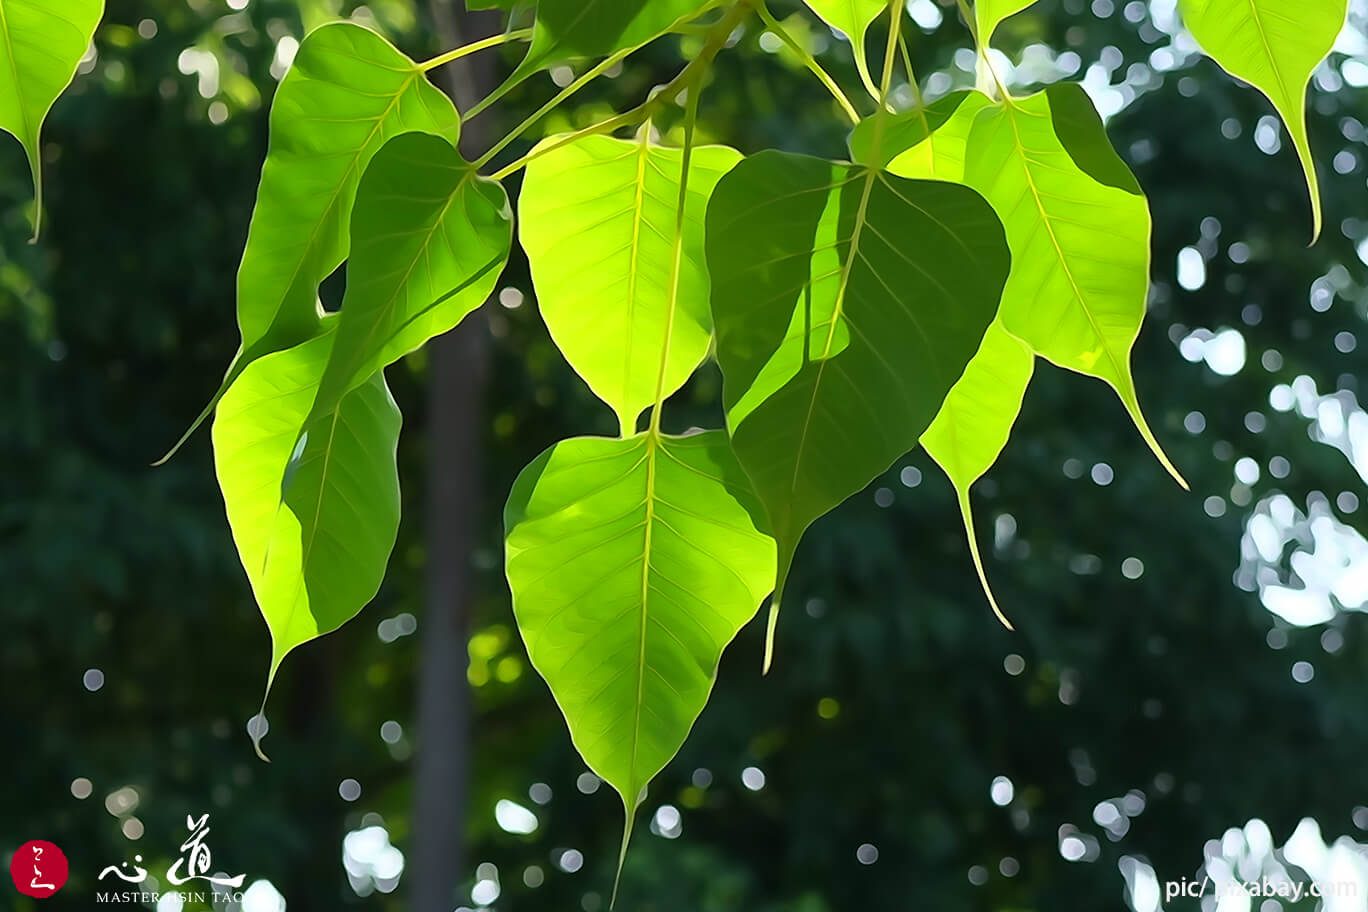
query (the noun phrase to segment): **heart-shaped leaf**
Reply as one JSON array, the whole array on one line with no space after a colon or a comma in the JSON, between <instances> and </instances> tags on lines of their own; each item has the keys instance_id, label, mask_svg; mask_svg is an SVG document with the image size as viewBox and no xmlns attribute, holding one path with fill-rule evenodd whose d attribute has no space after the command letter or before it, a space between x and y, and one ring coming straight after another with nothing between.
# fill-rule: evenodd
<instances>
[{"instance_id":1,"label":"heart-shaped leaf","mask_svg":"<svg viewBox=\"0 0 1368 912\"><path fill-rule=\"evenodd\" d=\"M649 432L626 439L576 438L555 444L521 472L505 509L506 567L516 618L532 663L547 682L566 719L574 744L590 768L620 793L626 812L623 856L641 795L649 782L677 752L709 697L722 651L757 610L775 580L775 543L752 518L761 514L720 430L674 438Z\"/></svg>"},{"instance_id":2,"label":"heart-shaped leaf","mask_svg":"<svg viewBox=\"0 0 1368 912\"><path fill-rule=\"evenodd\" d=\"M718 183L708 210L706 241L718 359L724 378L724 402L734 450L766 509L778 546L779 570L770 628L772 632L783 584L802 532L815 520L874 479L915 445L973 356L996 312L1010 258L1000 222L981 196L965 187L936 181L912 181L858 166L778 152L763 152L744 160Z\"/></svg>"},{"instance_id":3,"label":"heart-shaped leaf","mask_svg":"<svg viewBox=\"0 0 1368 912\"><path fill-rule=\"evenodd\" d=\"M420 67L377 34L353 23L339 22L319 27L306 36L272 103L268 150L237 281L237 310L242 343L213 399L164 459L169 458L209 414L234 379L257 357L302 343L315 333L318 316L318 286L348 256L350 218L357 187L369 162L390 137L416 130L441 136L456 145L461 120L450 100L428 82Z\"/></svg>"},{"instance_id":4,"label":"heart-shaped leaf","mask_svg":"<svg viewBox=\"0 0 1368 912\"><path fill-rule=\"evenodd\" d=\"M674 271L675 237L683 152L651 143L644 129L634 142L596 135L560 146L529 164L519 200L521 243L528 257L539 306L552 338L590 388L617 413L625 436L635 432L639 414L657 398L676 392L704 358L711 343L712 326L703 245L703 221L708 199L717 180L741 158L738 152L723 146L694 147L690 159L682 254L677 275ZM661 364L667 321L672 321L663 379Z\"/></svg>"},{"instance_id":5,"label":"heart-shaped leaf","mask_svg":"<svg viewBox=\"0 0 1368 912\"><path fill-rule=\"evenodd\" d=\"M363 384L375 373L453 327L484 302L492 291L507 260L511 244L512 216L502 185L478 175L445 138L423 133L405 133L390 140L372 159L359 186L351 219L351 255L347 265L347 284L332 350L320 383L313 416L330 413L343 395Z\"/></svg>"},{"instance_id":6,"label":"heart-shaped leaf","mask_svg":"<svg viewBox=\"0 0 1368 912\"><path fill-rule=\"evenodd\" d=\"M1305 109L1306 87L1314 70L1329 54L1346 20L1348 0L1180 0L1179 9L1184 22L1202 49L1230 74L1251 84L1269 98L1288 129L1306 177L1311 203L1313 222L1313 240L1319 235L1322 218L1318 183L1308 138Z\"/></svg>"},{"instance_id":7,"label":"heart-shaped leaf","mask_svg":"<svg viewBox=\"0 0 1368 912\"><path fill-rule=\"evenodd\" d=\"M976 37L980 49L986 51L990 44L992 36L1002 21L1034 4L1037 0L975 0L974 7Z\"/></svg>"},{"instance_id":8,"label":"heart-shaped leaf","mask_svg":"<svg viewBox=\"0 0 1368 912\"><path fill-rule=\"evenodd\" d=\"M216 469L235 543L273 642L267 691L284 656L299 644L336 629L358 613L378 590L397 534L400 507L396 455L401 416L379 372L342 398L337 406L300 437L335 336L336 317L328 317L316 337L298 346L258 358L238 376L219 404L212 431Z\"/></svg>"},{"instance_id":9,"label":"heart-shaped leaf","mask_svg":"<svg viewBox=\"0 0 1368 912\"><path fill-rule=\"evenodd\" d=\"M16 137L24 148L30 167L35 194L34 239L39 235L42 210L42 164L40 137L42 124L52 106L74 77L77 66L89 47L95 29L103 13L104 0L0 0L0 128Z\"/></svg>"},{"instance_id":10,"label":"heart-shaped leaf","mask_svg":"<svg viewBox=\"0 0 1368 912\"><path fill-rule=\"evenodd\" d=\"M968 142L964 181L984 194L1002 218L1012 250L1012 271L1002 298L1001 319L1006 330L1058 365L1108 382L1117 392L1147 444L1168 471L1186 487L1149 428L1141 412L1130 368L1130 354L1144 315L1149 278L1151 216L1143 193L1108 141L1100 120L1080 86L1062 83L1032 96L984 109L977 115Z\"/></svg>"}]
</instances>

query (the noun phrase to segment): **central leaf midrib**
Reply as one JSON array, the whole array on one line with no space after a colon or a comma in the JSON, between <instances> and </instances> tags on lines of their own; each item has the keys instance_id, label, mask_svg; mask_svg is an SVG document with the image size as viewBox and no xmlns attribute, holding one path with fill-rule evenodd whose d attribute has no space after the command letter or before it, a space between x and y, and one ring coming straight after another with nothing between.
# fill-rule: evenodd
<instances>
[{"instance_id":1,"label":"central leaf midrib","mask_svg":"<svg viewBox=\"0 0 1368 912\"><path fill-rule=\"evenodd\" d=\"M854 263L858 255L859 245L867 215L868 202L878 172L872 167L866 169L865 180L853 227L846 261L843 265L832 314L808 405L807 411L801 429L794 460L794 469L790 483L790 493L796 495L801 466L826 364L829 359L837 325L843 313L843 305ZM879 125L883 122L881 116L875 131L873 160L877 160L881 139ZM836 192L837 200L837 231L839 236L839 220L840 192L839 188Z\"/></svg>"},{"instance_id":2,"label":"central leaf midrib","mask_svg":"<svg viewBox=\"0 0 1368 912\"><path fill-rule=\"evenodd\" d=\"M1271 69L1284 104L1293 100L1282 74L1262 22L1261 15L1257 0L1249 0L1251 11L1251 18L1260 37L1261 42L1270 64Z\"/></svg>"}]
</instances>

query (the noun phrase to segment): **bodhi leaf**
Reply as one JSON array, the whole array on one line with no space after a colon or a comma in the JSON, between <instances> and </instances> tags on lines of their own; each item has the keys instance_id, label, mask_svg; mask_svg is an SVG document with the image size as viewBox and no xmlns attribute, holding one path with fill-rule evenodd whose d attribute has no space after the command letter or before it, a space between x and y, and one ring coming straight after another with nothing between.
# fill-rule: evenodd
<instances>
[{"instance_id":1,"label":"bodhi leaf","mask_svg":"<svg viewBox=\"0 0 1368 912\"><path fill-rule=\"evenodd\" d=\"M328 317L318 335L303 344L258 358L239 375L221 401L213 425L215 465L235 543L273 642L267 691L284 656L299 644L336 629L358 613L378 590L397 534L400 507L396 452L401 417L380 373L345 396L336 408L301 438L301 430L335 337L335 318Z\"/></svg>"},{"instance_id":2,"label":"bodhi leaf","mask_svg":"<svg viewBox=\"0 0 1368 912\"><path fill-rule=\"evenodd\" d=\"M42 162L40 139L42 123L56 100L72 81L78 64L90 45L93 34L103 12L103 0L0 0L0 129L10 133L23 145L29 164L35 193L34 240L39 236L42 210Z\"/></svg>"},{"instance_id":3,"label":"bodhi leaf","mask_svg":"<svg viewBox=\"0 0 1368 912\"><path fill-rule=\"evenodd\" d=\"M724 378L723 399L734 450L766 509L779 554L776 593L770 616L771 637L785 579L800 536L813 521L865 486L915 445L975 352L995 314L1010 262L1001 224L981 196L964 186L934 181L912 181L856 166L778 152L763 152L744 160L718 183L708 209L706 241L718 359Z\"/></svg>"},{"instance_id":4,"label":"bodhi leaf","mask_svg":"<svg viewBox=\"0 0 1368 912\"><path fill-rule=\"evenodd\" d=\"M869 27L878 16L888 10L890 4L885 0L804 0L808 7L829 26L842 32L850 41L858 70L866 86L872 86L865 47L865 38Z\"/></svg>"},{"instance_id":5,"label":"bodhi leaf","mask_svg":"<svg viewBox=\"0 0 1368 912\"><path fill-rule=\"evenodd\" d=\"M960 90L927 105L889 117L879 148L878 160L874 159L875 118L866 118L853 129L849 143L853 160L873 167L885 168L890 172L901 177L962 181L965 144L977 112L992 103L986 95L972 90Z\"/></svg>"},{"instance_id":6,"label":"bodhi leaf","mask_svg":"<svg viewBox=\"0 0 1368 912\"><path fill-rule=\"evenodd\" d=\"M964 181L982 192L1002 218L1012 250L1012 271L1002 298L1001 319L1006 330L1058 365L1108 382L1117 392L1145 441L1166 469L1186 488L1143 418L1130 369L1130 354L1145 312L1149 275L1151 222L1147 202L1138 184L1111 147L1100 120L1080 86L1062 83L1032 96L980 111L969 137Z\"/></svg>"},{"instance_id":7,"label":"bodhi leaf","mask_svg":"<svg viewBox=\"0 0 1368 912\"><path fill-rule=\"evenodd\" d=\"M976 571L993 611L1009 630L1013 627L1000 609L988 583L974 529L968 489L991 467L1006 444L1033 372L1034 355L1029 347L1003 329L1001 322L995 321L989 328L977 353L948 395L935 419L922 436L921 442L927 452L948 475L955 489Z\"/></svg>"},{"instance_id":8,"label":"bodhi leaf","mask_svg":"<svg viewBox=\"0 0 1368 912\"><path fill-rule=\"evenodd\" d=\"M703 244L703 222L708 199L717 180L741 158L735 150L722 146L694 147L691 154L682 253L677 278L674 272L675 237L683 150L653 144L643 129L634 142L595 135L556 148L529 163L519 201L521 243L527 254L539 306L549 332L574 369L618 415L624 436L634 433L641 410L655 402L658 384L663 397L680 388L708 352L712 327ZM672 302L676 302L662 377L662 346Z\"/></svg>"},{"instance_id":9,"label":"bodhi leaf","mask_svg":"<svg viewBox=\"0 0 1368 912\"><path fill-rule=\"evenodd\" d=\"M450 100L428 82L420 67L377 34L353 23L339 22L319 27L306 36L271 105L268 151L237 279L237 311L242 343L213 399L164 460L170 457L207 416L235 378L257 357L299 344L312 336L319 315L318 286L348 256L350 216L358 183L369 162L390 137L414 130L439 135L455 145L459 136L459 116Z\"/></svg>"},{"instance_id":10,"label":"bodhi leaf","mask_svg":"<svg viewBox=\"0 0 1368 912\"><path fill-rule=\"evenodd\" d=\"M979 48L985 53L988 48L993 34L1002 21L1034 4L1037 0L975 0L974 6L975 24L975 32Z\"/></svg>"},{"instance_id":11,"label":"bodhi leaf","mask_svg":"<svg viewBox=\"0 0 1368 912\"><path fill-rule=\"evenodd\" d=\"M347 265L347 284L333 345L312 411L315 417L332 411L339 398L394 361L455 326L490 295L507 260L511 244L512 214L501 184L480 176L444 138L422 133L406 133L391 139L372 160L359 185L351 220L351 255Z\"/></svg>"},{"instance_id":12,"label":"bodhi leaf","mask_svg":"<svg viewBox=\"0 0 1368 912\"><path fill-rule=\"evenodd\" d=\"M1306 88L1314 69L1327 57L1346 20L1348 0L1180 0L1179 8L1184 22L1201 48L1230 74L1251 84L1269 99L1286 125L1303 168L1309 190L1313 221L1313 243L1321 229L1321 205L1315 168L1308 139L1305 109Z\"/></svg>"},{"instance_id":13,"label":"bodhi leaf","mask_svg":"<svg viewBox=\"0 0 1368 912\"><path fill-rule=\"evenodd\" d=\"M761 514L720 430L676 438L651 431L627 439L577 438L557 443L522 471L514 485L505 510L506 568L515 614L532 664L546 680L567 721L572 740L588 766L620 794L626 813L622 855L647 784L677 752L710 695L722 650L754 615L775 579L775 543L751 518Z\"/></svg>"},{"instance_id":14,"label":"bodhi leaf","mask_svg":"<svg viewBox=\"0 0 1368 912\"><path fill-rule=\"evenodd\" d=\"M530 48L507 82L510 87L548 64L563 59L587 57L606 57L618 51L634 49L696 17L706 9L717 4L715 0L539 0Z\"/></svg>"}]
</instances>

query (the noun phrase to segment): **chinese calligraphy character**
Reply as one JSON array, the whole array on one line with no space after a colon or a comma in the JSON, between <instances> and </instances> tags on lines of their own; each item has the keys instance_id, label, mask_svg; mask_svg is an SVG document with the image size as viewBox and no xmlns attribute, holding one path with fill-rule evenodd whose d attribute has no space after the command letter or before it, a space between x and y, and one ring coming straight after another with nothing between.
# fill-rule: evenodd
<instances>
[{"instance_id":1,"label":"chinese calligraphy character","mask_svg":"<svg viewBox=\"0 0 1368 912\"><path fill-rule=\"evenodd\" d=\"M36 845L32 847L34 865L33 866L34 875L30 883L30 888L35 890L40 889L55 891L57 888L54 884L43 882L43 875L40 869L39 862L44 850L42 846Z\"/></svg>"},{"instance_id":2,"label":"chinese calligraphy character","mask_svg":"<svg viewBox=\"0 0 1368 912\"><path fill-rule=\"evenodd\" d=\"M107 867L102 871L97 879L102 880L111 873L123 880L130 883L141 883L146 879L147 870L135 864L132 866L136 874L130 875L126 874L119 868L128 867L127 861L117 866L112 865ZM135 862L142 862L142 856L135 854Z\"/></svg>"},{"instance_id":3,"label":"chinese calligraphy character","mask_svg":"<svg viewBox=\"0 0 1368 912\"><path fill-rule=\"evenodd\" d=\"M188 853L176 861L167 873L168 880L173 884L178 886L193 880L202 880L221 886L240 887L246 875L241 874L231 877L217 877L208 875L211 863L211 854L209 848L203 842L209 832L208 821L209 817L207 813L196 819L187 814L186 825L192 835L180 846L182 853ZM179 872L184 862L187 873L182 877Z\"/></svg>"}]
</instances>

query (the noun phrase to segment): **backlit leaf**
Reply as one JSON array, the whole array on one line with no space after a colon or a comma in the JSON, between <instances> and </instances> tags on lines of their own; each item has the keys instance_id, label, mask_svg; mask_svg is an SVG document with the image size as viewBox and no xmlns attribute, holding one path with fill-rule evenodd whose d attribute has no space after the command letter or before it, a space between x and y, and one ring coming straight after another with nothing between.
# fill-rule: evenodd
<instances>
[{"instance_id":1,"label":"backlit leaf","mask_svg":"<svg viewBox=\"0 0 1368 912\"><path fill-rule=\"evenodd\" d=\"M850 41L857 66L863 77L869 82L869 72L865 47L865 38L869 27L878 16L888 10L889 4L884 0L803 0L827 25L842 32Z\"/></svg>"},{"instance_id":2,"label":"backlit leaf","mask_svg":"<svg viewBox=\"0 0 1368 912\"><path fill-rule=\"evenodd\" d=\"M724 404L734 449L766 509L779 551L779 573L771 629L786 575L802 532L815 520L874 479L917 443L976 350L995 314L1010 262L1001 224L980 195L962 186L934 181L913 181L851 165L777 152L763 152L744 160L718 183L708 210L706 244L719 363L724 377Z\"/></svg>"},{"instance_id":3,"label":"backlit leaf","mask_svg":"<svg viewBox=\"0 0 1368 912\"><path fill-rule=\"evenodd\" d=\"M873 160L876 118L867 118L855 127L849 139L853 160L873 167L884 167L891 173L902 177L962 181L966 140L977 113L992 102L987 96L973 90L960 90L922 107L888 117L879 149L878 161Z\"/></svg>"},{"instance_id":4,"label":"backlit leaf","mask_svg":"<svg viewBox=\"0 0 1368 912\"><path fill-rule=\"evenodd\" d=\"M330 413L341 396L366 382L376 372L440 334L450 330L490 295L506 262L511 244L512 216L502 185L479 175L444 138L422 133L407 133L390 140L372 160L358 188L351 220L351 255L346 267L348 280L332 351L321 381L314 415Z\"/></svg>"},{"instance_id":5,"label":"backlit leaf","mask_svg":"<svg viewBox=\"0 0 1368 912\"><path fill-rule=\"evenodd\" d=\"M1230 74L1251 84L1269 98L1288 129L1306 177L1312 207L1313 239L1320 234L1321 208L1317 178L1309 144L1305 110L1306 89L1313 71L1328 55L1346 20L1348 0L1180 0L1179 8L1184 22L1202 49Z\"/></svg>"},{"instance_id":6,"label":"backlit leaf","mask_svg":"<svg viewBox=\"0 0 1368 912\"><path fill-rule=\"evenodd\" d=\"M625 434L634 433L641 410L654 402L661 373L662 343L672 300L676 303L661 394L667 397L683 384L709 351L712 325L703 248L703 220L708 198L717 180L741 158L738 152L718 145L692 149L677 295L671 291L682 150L651 143L645 130L633 142L595 135L564 145L530 162L519 199L521 243L527 254L542 316L557 345L595 393L616 411Z\"/></svg>"},{"instance_id":7,"label":"backlit leaf","mask_svg":"<svg viewBox=\"0 0 1368 912\"><path fill-rule=\"evenodd\" d=\"M73 79L78 64L90 45L92 36L103 12L103 0L0 0L0 128L16 137L24 148L30 167L35 194L34 239L39 235L42 209L42 162L40 139L42 123L56 100Z\"/></svg>"},{"instance_id":8,"label":"backlit leaf","mask_svg":"<svg viewBox=\"0 0 1368 912\"><path fill-rule=\"evenodd\" d=\"M977 40L980 48L986 50L989 46L993 34L1002 21L1034 4L1037 0L975 0L974 7Z\"/></svg>"},{"instance_id":9,"label":"backlit leaf","mask_svg":"<svg viewBox=\"0 0 1368 912\"><path fill-rule=\"evenodd\" d=\"M1130 367L1130 354L1144 316L1149 278L1151 220L1146 199L1110 145L1099 119L1079 85L1061 84L1041 93L979 112L969 138L964 180L984 194L1002 218L1012 250L1012 269L1002 301L1001 317L1004 327L1039 354L1060 366L1104 380L1116 390L1144 439L1168 471L1183 483L1149 428L1140 409ZM1055 107L1062 111L1061 128L1051 120Z\"/></svg>"},{"instance_id":10,"label":"backlit leaf","mask_svg":"<svg viewBox=\"0 0 1368 912\"><path fill-rule=\"evenodd\" d=\"M754 614L775 581L775 543L756 526L748 484L732 456L724 432L712 431L685 437L660 436L650 431L627 439L577 438L557 443L525 468L515 483L505 511L506 568L515 614L532 664L546 680L567 721L573 742L589 767L620 794L626 811L628 836L643 789L678 750L709 697L723 649Z\"/></svg>"},{"instance_id":11,"label":"backlit leaf","mask_svg":"<svg viewBox=\"0 0 1368 912\"><path fill-rule=\"evenodd\" d=\"M607 57L617 51L639 47L697 16L706 9L717 4L716 0L539 0L531 43L527 54L508 81L515 84L550 63L573 58Z\"/></svg>"},{"instance_id":12,"label":"backlit leaf","mask_svg":"<svg viewBox=\"0 0 1368 912\"><path fill-rule=\"evenodd\" d=\"M985 593L994 611L1006 626L1012 627L1000 609L988 583L974 529L969 493L971 485L991 467L1006 444L1033 372L1034 355L1029 347L1008 333L996 320L989 328L977 353L948 395L935 419L922 436L921 442L927 452L948 475L956 491L973 559Z\"/></svg>"},{"instance_id":13,"label":"backlit leaf","mask_svg":"<svg viewBox=\"0 0 1368 912\"><path fill-rule=\"evenodd\" d=\"M303 344L258 358L238 376L220 403L213 425L215 465L235 543L273 642L267 689L284 657L294 647L336 629L360 611L378 590L396 537L399 518L399 487L395 457L401 417L380 373L352 391L301 439L301 431L335 336L335 317L328 317L319 335Z\"/></svg>"},{"instance_id":14,"label":"backlit leaf","mask_svg":"<svg viewBox=\"0 0 1368 912\"><path fill-rule=\"evenodd\" d=\"M350 220L357 186L367 165L389 138L411 130L440 135L455 145L459 136L459 117L450 100L428 82L420 68L373 31L341 21L308 33L272 102L268 150L237 281L237 308L242 344L214 398L172 451L179 447L212 410L219 398L246 366L260 356L299 344L314 334L319 312L317 293L320 283L342 263L348 253Z\"/></svg>"}]
</instances>

